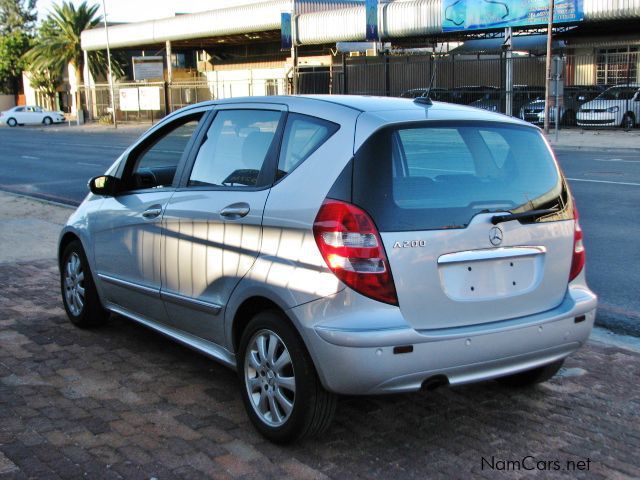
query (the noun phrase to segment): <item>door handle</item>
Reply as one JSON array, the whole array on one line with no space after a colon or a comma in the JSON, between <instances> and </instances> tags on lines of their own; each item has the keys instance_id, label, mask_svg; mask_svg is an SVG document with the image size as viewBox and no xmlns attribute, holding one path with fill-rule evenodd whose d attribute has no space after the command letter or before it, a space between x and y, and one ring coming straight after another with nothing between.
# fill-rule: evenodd
<instances>
[{"instance_id":1,"label":"door handle","mask_svg":"<svg viewBox=\"0 0 640 480\"><path fill-rule=\"evenodd\" d=\"M245 217L249 214L250 210L249 204L243 202L230 205L224 208L220 212L220 216L230 219L237 219Z\"/></svg>"},{"instance_id":2,"label":"door handle","mask_svg":"<svg viewBox=\"0 0 640 480\"><path fill-rule=\"evenodd\" d=\"M162 211L162 208L158 206L154 206L150 208L143 212L142 216L147 219L152 219L156 218L161 215Z\"/></svg>"}]
</instances>

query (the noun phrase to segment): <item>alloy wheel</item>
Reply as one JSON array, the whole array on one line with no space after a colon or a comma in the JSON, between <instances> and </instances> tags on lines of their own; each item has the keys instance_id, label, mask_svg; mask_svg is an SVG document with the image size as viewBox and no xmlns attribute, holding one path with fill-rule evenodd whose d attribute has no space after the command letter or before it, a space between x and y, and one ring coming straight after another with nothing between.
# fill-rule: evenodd
<instances>
[{"instance_id":1,"label":"alloy wheel","mask_svg":"<svg viewBox=\"0 0 640 480\"><path fill-rule=\"evenodd\" d=\"M288 349L280 337L272 331L264 329L255 333L249 342L245 355L244 369L245 383L250 403L261 421L271 427L279 427L285 424L291 415L295 402L296 385L293 364Z\"/></svg>"},{"instance_id":2,"label":"alloy wheel","mask_svg":"<svg viewBox=\"0 0 640 480\"><path fill-rule=\"evenodd\" d=\"M73 252L69 257L65 266L64 273L64 288L66 303L71 313L75 316L81 315L84 307L85 299L85 295L84 272L80 258L77 253Z\"/></svg>"}]
</instances>

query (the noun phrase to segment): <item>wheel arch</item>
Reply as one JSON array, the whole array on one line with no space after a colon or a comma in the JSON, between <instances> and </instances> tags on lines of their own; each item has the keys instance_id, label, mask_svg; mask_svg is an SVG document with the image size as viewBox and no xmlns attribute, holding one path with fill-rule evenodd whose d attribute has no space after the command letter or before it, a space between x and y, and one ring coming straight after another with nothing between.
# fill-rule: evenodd
<instances>
[{"instance_id":1,"label":"wheel arch","mask_svg":"<svg viewBox=\"0 0 640 480\"><path fill-rule=\"evenodd\" d=\"M234 352L238 352L241 337L246 327L252 318L259 312L272 310L276 311L282 315L296 332L298 331L294 324L281 306L274 301L264 296L259 295L255 295L245 299L238 307L235 311L231 325L231 346Z\"/></svg>"},{"instance_id":2,"label":"wheel arch","mask_svg":"<svg viewBox=\"0 0 640 480\"><path fill-rule=\"evenodd\" d=\"M64 251L68 245L74 241L79 241L82 245L82 241L79 235L72 231L65 231L62 235L59 241L58 250L58 264L60 265L62 261L62 256ZM86 248L85 253L86 255ZM83 247L84 250L84 244Z\"/></svg>"}]
</instances>

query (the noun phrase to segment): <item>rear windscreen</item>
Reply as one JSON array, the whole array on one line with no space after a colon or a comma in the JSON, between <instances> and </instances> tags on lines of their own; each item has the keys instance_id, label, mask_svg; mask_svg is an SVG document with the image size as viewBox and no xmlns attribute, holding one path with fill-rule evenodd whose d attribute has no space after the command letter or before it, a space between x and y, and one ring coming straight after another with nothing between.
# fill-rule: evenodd
<instances>
[{"instance_id":1,"label":"rear windscreen","mask_svg":"<svg viewBox=\"0 0 640 480\"><path fill-rule=\"evenodd\" d=\"M532 128L493 123L467 122L454 124L448 123L410 124L378 131L360 148L355 157L353 180L353 201L369 212L381 231L427 230L466 227L476 214L509 211L514 213L557 206L563 201L563 183L552 155L538 130Z\"/></svg>"}]
</instances>

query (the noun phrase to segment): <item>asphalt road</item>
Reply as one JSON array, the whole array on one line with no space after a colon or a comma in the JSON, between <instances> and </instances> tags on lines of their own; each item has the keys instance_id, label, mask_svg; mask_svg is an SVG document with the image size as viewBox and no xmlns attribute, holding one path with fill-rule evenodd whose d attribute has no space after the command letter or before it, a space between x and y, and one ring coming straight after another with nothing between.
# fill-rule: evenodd
<instances>
[{"instance_id":1,"label":"asphalt road","mask_svg":"<svg viewBox=\"0 0 640 480\"><path fill-rule=\"evenodd\" d=\"M569 180L578 203L588 256L587 267L589 284L600 297L598 323L619 332L640 336L640 295L637 290L640 283L640 150L615 150L615 145L603 145L602 149L590 150L563 147L557 150L557 156ZM116 131L109 127L71 128L65 126L46 128L0 128L0 189L69 204L77 205L86 194L87 179L104 172L113 162L148 126L127 126Z\"/></svg>"}]
</instances>

